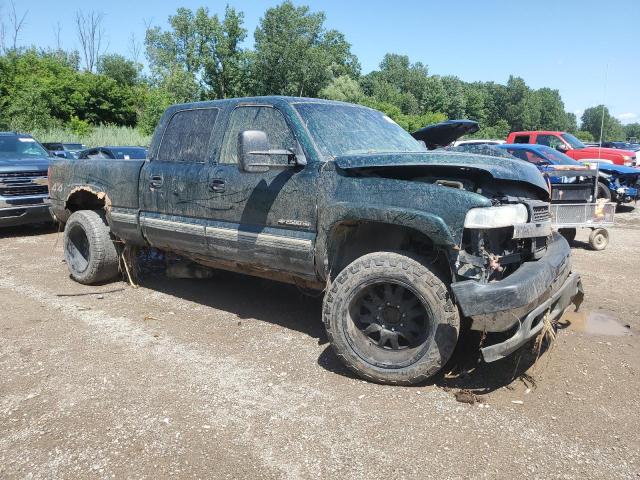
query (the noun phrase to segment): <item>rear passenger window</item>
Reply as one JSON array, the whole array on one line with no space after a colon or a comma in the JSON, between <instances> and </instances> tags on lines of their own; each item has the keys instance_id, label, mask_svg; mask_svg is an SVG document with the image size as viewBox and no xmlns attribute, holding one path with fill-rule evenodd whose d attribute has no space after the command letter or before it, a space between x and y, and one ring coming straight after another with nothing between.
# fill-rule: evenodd
<instances>
[{"instance_id":1,"label":"rear passenger window","mask_svg":"<svg viewBox=\"0 0 640 480\"><path fill-rule=\"evenodd\" d=\"M156 159L160 161L191 162L206 162L209 152L208 147L212 136L218 111L217 107L196 109L179 111L172 116L165 130Z\"/></svg>"},{"instance_id":2,"label":"rear passenger window","mask_svg":"<svg viewBox=\"0 0 640 480\"><path fill-rule=\"evenodd\" d=\"M515 137L514 142L514 143L527 144L529 143L530 137L529 135L519 135Z\"/></svg>"}]
</instances>

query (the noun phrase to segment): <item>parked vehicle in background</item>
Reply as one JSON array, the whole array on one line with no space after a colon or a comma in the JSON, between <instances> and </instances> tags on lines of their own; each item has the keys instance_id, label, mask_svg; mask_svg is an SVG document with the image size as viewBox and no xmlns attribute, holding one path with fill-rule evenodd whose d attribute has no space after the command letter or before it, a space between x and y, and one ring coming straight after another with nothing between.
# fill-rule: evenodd
<instances>
[{"instance_id":1,"label":"parked vehicle in background","mask_svg":"<svg viewBox=\"0 0 640 480\"><path fill-rule=\"evenodd\" d=\"M572 301L578 306L583 296L579 276L571 271L570 247L560 235L551 233L548 187L544 178L534 166L513 158L486 157L426 149L386 115L366 107L327 100L284 97L256 97L178 105L168 108L156 129L147 160L55 160L51 169L51 203L56 217L65 224L64 249L66 262L73 279L86 284L110 280L118 274L118 250L122 245L149 246L171 251L208 267L227 269L325 291L322 316L329 340L339 358L361 377L382 383L407 384L424 381L439 371L451 356L458 340L462 316L473 330L502 333L501 338L487 337L481 350L486 362L504 358L539 334L546 318L557 319Z\"/></svg>"},{"instance_id":2,"label":"parked vehicle in background","mask_svg":"<svg viewBox=\"0 0 640 480\"><path fill-rule=\"evenodd\" d=\"M610 200L619 204L632 202L638 198L640 185L640 169L612 164L604 162L595 162L588 160L578 162L566 155L552 148L543 145L525 144L505 144L495 147L506 151L516 157L534 164L542 171L548 173L551 179L551 183L555 187L552 191L552 201L563 200L567 201L582 198L581 194L576 193L572 194L568 191L579 189L579 178L575 179L571 185L560 175L554 175L553 171L558 171L556 167L561 166L574 169L587 168L589 164L597 165L599 169L597 197L601 199Z\"/></svg>"},{"instance_id":3,"label":"parked vehicle in background","mask_svg":"<svg viewBox=\"0 0 640 480\"><path fill-rule=\"evenodd\" d=\"M62 158L77 158L77 154L82 150L86 148L85 144L77 143L67 143L51 142L47 142L42 144L45 148L55 156Z\"/></svg>"},{"instance_id":4,"label":"parked vehicle in background","mask_svg":"<svg viewBox=\"0 0 640 480\"><path fill-rule=\"evenodd\" d=\"M48 222L52 220L46 200L48 198L47 173L50 161L50 153L29 135L12 132L0 132L0 227L9 226L15 226L30 223Z\"/></svg>"},{"instance_id":5,"label":"parked vehicle in background","mask_svg":"<svg viewBox=\"0 0 640 480\"><path fill-rule=\"evenodd\" d=\"M411 134L414 138L423 143L430 150L447 146L460 137L467 134L473 134L479 130L479 123L469 120L448 120L446 121L429 125Z\"/></svg>"},{"instance_id":6,"label":"parked vehicle in background","mask_svg":"<svg viewBox=\"0 0 640 480\"><path fill-rule=\"evenodd\" d=\"M90 148L79 152L77 158L82 159L120 159L129 160L133 159L138 160L147 158L148 149L144 147L128 146L107 146L101 147Z\"/></svg>"},{"instance_id":7,"label":"parked vehicle in background","mask_svg":"<svg viewBox=\"0 0 640 480\"><path fill-rule=\"evenodd\" d=\"M536 144L548 146L564 153L574 160L591 160L610 161L615 164L626 166L635 166L637 161L636 152L632 151L609 148L589 147L582 142L570 133L558 131L523 131L519 132L513 132L508 135L506 143L513 144Z\"/></svg>"},{"instance_id":8,"label":"parked vehicle in background","mask_svg":"<svg viewBox=\"0 0 640 480\"><path fill-rule=\"evenodd\" d=\"M636 152L636 157L639 150L640 152L640 145L627 142L602 142L602 147L608 148L625 150L632 151Z\"/></svg>"},{"instance_id":9,"label":"parked vehicle in background","mask_svg":"<svg viewBox=\"0 0 640 480\"><path fill-rule=\"evenodd\" d=\"M505 143L505 140L491 139L470 139L466 140L459 140L455 141L450 145L453 147L468 145L500 145Z\"/></svg>"}]
</instances>

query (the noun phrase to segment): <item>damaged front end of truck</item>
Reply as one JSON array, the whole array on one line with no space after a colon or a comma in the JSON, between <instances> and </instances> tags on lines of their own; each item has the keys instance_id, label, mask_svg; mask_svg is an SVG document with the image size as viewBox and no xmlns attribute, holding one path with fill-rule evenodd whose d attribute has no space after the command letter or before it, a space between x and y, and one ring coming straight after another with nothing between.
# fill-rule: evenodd
<instances>
[{"instance_id":1,"label":"damaged front end of truck","mask_svg":"<svg viewBox=\"0 0 640 480\"><path fill-rule=\"evenodd\" d=\"M401 182L406 195L414 204L418 202L447 228L450 235L449 245L444 249L451 275L450 287L461 314L469 320L471 329L487 333L500 333L505 340L492 345L489 338L482 350L484 361L491 362L506 357L538 334L544 325L544 318L557 319L572 302L578 308L582 300L582 286L579 276L571 270L570 248L565 239L552 231L551 224L549 187L544 178L533 165L507 158L436 150L417 154L336 158L336 163L340 169L370 180L375 176L384 182L389 191L398 192L395 182ZM402 201L377 189L377 195L390 209Z\"/></svg>"}]
</instances>

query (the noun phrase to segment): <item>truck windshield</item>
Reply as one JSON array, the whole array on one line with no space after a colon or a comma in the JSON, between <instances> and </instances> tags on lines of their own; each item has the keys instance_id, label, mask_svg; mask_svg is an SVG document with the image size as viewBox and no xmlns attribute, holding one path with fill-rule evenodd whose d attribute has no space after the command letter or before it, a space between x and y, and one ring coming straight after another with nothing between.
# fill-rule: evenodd
<instances>
[{"instance_id":1,"label":"truck windshield","mask_svg":"<svg viewBox=\"0 0 640 480\"><path fill-rule=\"evenodd\" d=\"M357 106L316 103L309 102L293 104L324 157L336 157L346 155L381 153L414 152L423 152L427 149L387 116L382 113L372 109Z\"/></svg>"},{"instance_id":2,"label":"truck windshield","mask_svg":"<svg viewBox=\"0 0 640 480\"><path fill-rule=\"evenodd\" d=\"M0 159L26 159L45 158L49 157L49 153L32 138L28 137L10 136L0 136Z\"/></svg>"},{"instance_id":3,"label":"truck windshield","mask_svg":"<svg viewBox=\"0 0 640 480\"><path fill-rule=\"evenodd\" d=\"M581 141L574 136L568 133L562 133L561 135L562 137L572 148L577 149L581 149L586 147Z\"/></svg>"}]
</instances>

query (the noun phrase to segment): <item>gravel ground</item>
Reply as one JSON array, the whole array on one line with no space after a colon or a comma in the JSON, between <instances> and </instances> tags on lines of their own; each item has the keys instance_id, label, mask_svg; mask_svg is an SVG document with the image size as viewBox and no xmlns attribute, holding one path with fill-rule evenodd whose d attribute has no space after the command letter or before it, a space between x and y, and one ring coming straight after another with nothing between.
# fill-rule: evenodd
<instances>
[{"instance_id":1,"label":"gravel ground","mask_svg":"<svg viewBox=\"0 0 640 480\"><path fill-rule=\"evenodd\" d=\"M580 232L573 248L574 269L581 273L587 294L581 313L565 315L555 343L536 363L528 350L496 364L476 366L474 356L460 352L450 368L432 384L409 388L374 385L352 377L335 359L320 324L321 300L304 296L295 287L227 273L205 280L172 280L159 276L148 277L137 290L120 281L92 288L72 282L62 261L61 237L50 230L32 227L3 230L0 234L0 478L162 478L166 477L235 478L518 478L640 478L639 397L640 386L639 323L640 297L633 294L640 268L640 212L629 209L619 214L609 247L603 253L586 250L587 233ZM470 404L455 400L460 388L479 394L482 403Z\"/></svg>"}]
</instances>

